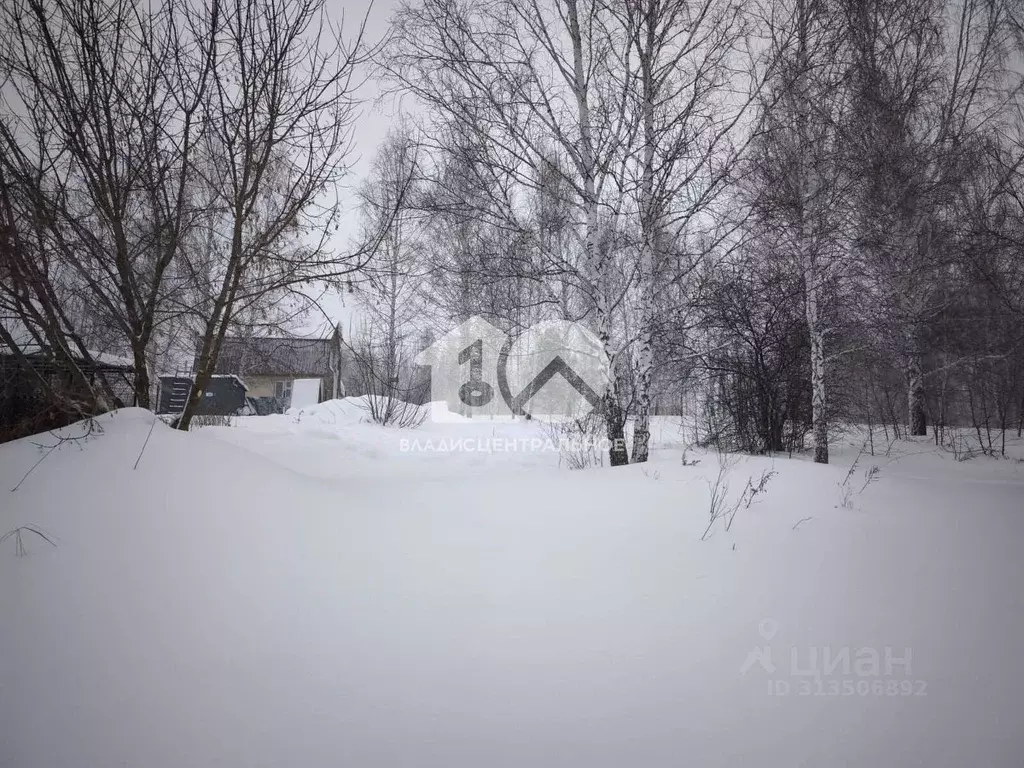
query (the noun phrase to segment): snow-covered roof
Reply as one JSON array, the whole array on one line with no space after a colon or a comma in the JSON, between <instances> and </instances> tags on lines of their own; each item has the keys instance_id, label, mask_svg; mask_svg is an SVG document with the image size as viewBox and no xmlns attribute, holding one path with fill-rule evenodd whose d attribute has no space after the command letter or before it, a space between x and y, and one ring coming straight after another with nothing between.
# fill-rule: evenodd
<instances>
[{"instance_id":1,"label":"snow-covered roof","mask_svg":"<svg viewBox=\"0 0 1024 768\"><path fill-rule=\"evenodd\" d=\"M134 367L134 359L109 353L99 352L92 350L87 350L88 354L96 363L109 366L118 367Z\"/></svg>"},{"instance_id":2,"label":"snow-covered roof","mask_svg":"<svg viewBox=\"0 0 1024 768\"><path fill-rule=\"evenodd\" d=\"M115 368L134 368L134 361L130 358L109 353L105 353L87 349L86 352L89 358L97 365ZM19 345L19 350L26 356L42 355L46 349L36 344ZM85 362L86 357L72 349L72 357L79 362ZM0 346L0 356L8 349L4 346Z\"/></svg>"},{"instance_id":3,"label":"snow-covered roof","mask_svg":"<svg viewBox=\"0 0 1024 768\"><path fill-rule=\"evenodd\" d=\"M20 352L28 356L43 354L47 350L38 344L22 319L15 317L5 316L0 318L0 324L12 337ZM85 351L95 364L109 367L128 368L134 368L134 360L130 357L88 349ZM84 361L84 355L79 354L76 350L71 350L75 360ZM0 354L4 354L7 350L6 345L0 344Z\"/></svg>"}]
</instances>

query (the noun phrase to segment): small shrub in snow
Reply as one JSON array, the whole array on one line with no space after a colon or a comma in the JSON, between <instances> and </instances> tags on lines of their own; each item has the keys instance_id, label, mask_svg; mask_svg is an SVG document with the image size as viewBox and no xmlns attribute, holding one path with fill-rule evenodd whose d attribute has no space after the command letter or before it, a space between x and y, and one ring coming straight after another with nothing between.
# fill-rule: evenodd
<instances>
[{"instance_id":1,"label":"small shrub in snow","mask_svg":"<svg viewBox=\"0 0 1024 768\"><path fill-rule=\"evenodd\" d=\"M864 470L859 490L856 486L855 476L859 467L860 461L867 449L866 442L861 448L850 467L843 481L839 483L840 495L840 506L847 509L852 508L854 495L858 495L864 492L870 484L877 480L880 475L880 468L876 465Z\"/></svg>"},{"instance_id":2,"label":"small shrub in snow","mask_svg":"<svg viewBox=\"0 0 1024 768\"><path fill-rule=\"evenodd\" d=\"M710 494L709 505L709 524L702 535L701 540L705 539L716 521L725 517L728 512L727 507L727 500L729 493L729 475L738 462L738 457L732 454L719 454L719 466L714 481L708 480Z\"/></svg>"},{"instance_id":3,"label":"small shrub in snow","mask_svg":"<svg viewBox=\"0 0 1024 768\"><path fill-rule=\"evenodd\" d=\"M840 485L840 506L847 509L852 508L852 488L845 482Z\"/></svg>"},{"instance_id":4,"label":"small shrub in snow","mask_svg":"<svg viewBox=\"0 0 1024 768\"><path fill-rule=\"evenodd\" d=\"M968 461L976 457L977 453L972 444L970 438L960 434L954 434L949 443L945 446L953 455L957 462L963 462Z\"/></svg>"},{"instance_id":5,"label":"small shrub in snow","mask_svg":"<svg viewBox=\"0 0 1024 768\"><path fill-rule=\"evenodd\" d=\"M705 540L717 520L722 520L726 531L730 530L739 509L749 509L759 496L765 494L770 481L777 473L773 470L764 470L756 481L753 476L748 477L743 490L737 498L730 502L728 477L738 462L738 456L733 454L721 454L718 471L714 480L708 482L710 491L709 510L709 522L700 540Z\"/></svg>"},{"instance_id":6,"label":"small shrub in snow","mask_svg":"<svg viewBox=\"0 0 1024 768\"><path fill-rule=\"evenodd\" d=\"M364 399L364 406L370 421L382 426L389 426L406 429L413 429L419 427L426 419L428 412L425 408L390 394L367 395Z\"/></svg>"},{"instance_id":7,"label":"small shrub in snow","mask_svg":"<svg viewBox=\"0 0 1024 768\"><path fill-rule=\"evenodd\" d=\"M603 465L604 453L604 421L599 413L591 412L583 416L547 423L542 427L551 441L559 448L559 467L564 466L571 470L580 470Z\"/></svg>"},{"instance_id":8,"label":"small shrub in snow","mask_svg":"<svg viewBox=\"0 0 1024 768\"><path fill-rule=\"evenodd\" d=\"M534 420L550 443L557 447L559 455L559 467L565 467L571 470L580 470L602 466L607 447L605 436L605 423L600 413L596 411L586 411L570 417L550 421L544 420Z\"/></svg>"}]
</instances>

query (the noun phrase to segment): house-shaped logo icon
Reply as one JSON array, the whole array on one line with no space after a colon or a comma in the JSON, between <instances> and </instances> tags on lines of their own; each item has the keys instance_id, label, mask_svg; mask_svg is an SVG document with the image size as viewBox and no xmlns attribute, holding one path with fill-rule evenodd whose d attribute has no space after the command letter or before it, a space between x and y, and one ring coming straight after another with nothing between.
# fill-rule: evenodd
<instances>
[{"instance_id":1,"label":"house-shaped logo icon","mask_svg":"<svg viewBox=\"0 0 1024 768\"><path fill-rule=\"evenodd\" d=\"M501 396L497 373L498 359L507 340L506 334L481 317L473 316L449 331L417 356L414 361L418 365L431 367L431 401L439 405L432 408L431 419L436 421L461 420L465 417L482 416L511 417L512 412ZM448 407L439 407L442 402Z\"/></svg>"},{"instance_id":2,"label":"house-shaped logo icon","mask_svg":"<svg viewBox=\"0 0 1024 768\"><path fill-rule=\"evenodd\" d=\"M431 400L439 404L432 409L432 420L455 420L475 416L507 417L521 415L552 419L579 417L599 407L608 379L603 349L597 338L582 325L566 321L549 321L538 323L513 340L484 319L474 316L450 331L419 355L414 362L431 367Z\"/></svg>"}]
</instances>

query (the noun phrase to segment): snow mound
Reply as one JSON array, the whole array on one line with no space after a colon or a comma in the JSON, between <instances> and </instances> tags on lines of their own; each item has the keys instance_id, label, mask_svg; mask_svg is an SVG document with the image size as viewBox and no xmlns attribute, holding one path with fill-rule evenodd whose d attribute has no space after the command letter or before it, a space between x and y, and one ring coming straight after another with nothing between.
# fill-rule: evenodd
<instances>
[{"instance_id":1,"label":"snow mound","mask_svg":"<svg viewBox=\"0 0 1024 768\"><path fill-rule=\"evenodd\" d=\"M373 396L363 395L325 401L318 404L287 409L286 415L293 417L300 417L334 425L344 425L362 423L371 421L370 415ZM449 422L469 422L473 420L449 410L448 404L443 401L430 402L423 405L416 405L397 400L396 407L420 411L423 418Z\"/></svg>"},{"instance_id":2,"label":"snow mound","mask_svg":"<svg viewBox=\"0 0 1024 768\"><path fill-rule=\"evenodd\" d=\"M263 766L670 766L685 761L696 766L1017 766L1024 751L1020 647L1024 639L1022 475L1014 462L960 463L937 456L915 456L904 475L896 462L845 507L839 489L849 468L758 457L739 458L728 477L733 500L750 479L775 470L766 493L702 542L719 456L694 452L701 464L682 467L676 450L642 466L587 472L498 472L500 456L452 456L448 475L434 476L436 455L388 453L387 442L407 434L350 421L348 428L306 429L282 415L181 434L135 408L97 419L101 432L61 444L48 434L0 446L0 533L31 524L52 537L56 547L25 534L26 557L17 557L10 538L0 548L0 765L36 768ZM357 464L347 477L313 478L306 464ZM348 399L316 407L340 420L356 418ZM472 435L478 424L451 426ZM60 434L86 435L80 424Z\"/></svg>"},{"instance_id":3,"label":"snow mound","mask_svg":"<svg viewBox=\"0 0 1024 768\"><path fill-rule=\"evenodd\" d=\"M370 421L368 409L369 405L367 396L360 396L329 400L317 404L288 409L285 415L294 418L322 424L328 424L336 426L343 426L362 423Z\"/></svg>"}]
</instances>

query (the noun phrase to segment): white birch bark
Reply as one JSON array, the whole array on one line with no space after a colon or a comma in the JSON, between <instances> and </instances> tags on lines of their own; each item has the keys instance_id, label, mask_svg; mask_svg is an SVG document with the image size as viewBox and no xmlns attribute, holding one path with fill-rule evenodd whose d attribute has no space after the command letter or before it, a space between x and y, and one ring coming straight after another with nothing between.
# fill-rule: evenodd
<instances>
[{"instance_id":1,"label":"white birch bark","mask_svg":"<svg viewBox=\"0 0 1024 768\"><path fill-rule=\"evenodd\" d=\"M812 402L812 429L815 443L814 462L825 464L829 463L825 349L825 334L821 324L819 309L819 276L813 253L809 249L805 249L804 258L805 301L806 319L810 342L810 359Z\"/></svg>"},{"instance_id":2,"label":"white birch bark","mask_svg":"<svg viewBox=\"0 0 1024 768\"><path fill-rule=\"evenodd\" d=\"M815 184L819 180L812 178L812 170L808 168L808 156L815 151L809 132L811 104L809 79L812 66L809 55L811 28L814 21L811 10L805 0L797 0L797 77L795 83L797 134L795 162L796 166L797 222L797 250L805 288L805 316L810 344L810 358L812 430L815 445L814 462L825 464L829 463L826 376L825 333L821 320L821 294L823 271L810 219L814 214Z\"/></svg>"},{"instance_id":3,"label":"white birch bark","mask_svg":"<svg viewBox=\"0 0 1024 768\"><path fill-rule=\"evenodd\" d=\"M642 90L643 146L640 209L642 237L638 278L640 285L640 324L637 355L636 406L634 426L632 459L634 463L646 462L649 454L651 393L654 362L653 354L655 279L656 249L659 243L659 207L655 199L654 180L656 143L654 102L656 97L652 65L655 29L654 19L650 17L654 9L649 4L644 33L646 38L640 52L641 86Z\"/></svg>"},{"instance_id":4,"label":"white birch bark","mask_svg":"<svg viewBox=\"0 0 1024 768\"><path fill-rule=\"evenodd\" d=\"M597 334L602 346L608 376L603 397L606 434L609 441L609 458L611 466L628 464L624 435L624 420L618 395L615 371L616 355L612 335L612 313L609 300L608 255L599 240L601 236L597 184L597 167L588 93L587 74L584 64L584 44L576 0L566 0L566 11L573 56L573 76L571 85L577 104L581 144L580 151L583 174L583 203L586 219L585 245L587 261L594 287Z\"/></svg>"}]
</instances>

